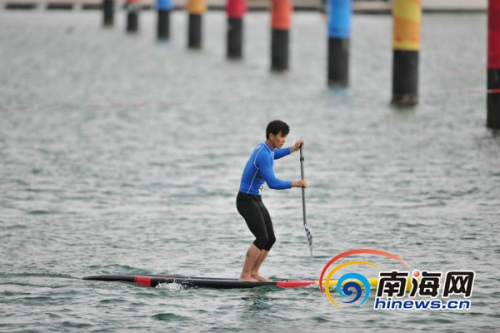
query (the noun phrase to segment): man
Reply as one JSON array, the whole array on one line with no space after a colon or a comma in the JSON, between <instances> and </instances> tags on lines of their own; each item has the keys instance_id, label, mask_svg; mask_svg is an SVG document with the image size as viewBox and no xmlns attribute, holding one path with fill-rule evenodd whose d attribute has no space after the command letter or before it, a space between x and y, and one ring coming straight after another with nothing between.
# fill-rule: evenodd
<instances>
[{"instance_id":1,"label":"man","mask_svg":"<svg viewBox=\"0 0 500 333\"><path fill-rule=\"evenodd\" d=\"M256 238L248 250L246 256L242 272L239 278L240 281L270 281L259 275L259 269L269 252L276 239L274 233L271 218L262 201L260 190L265 181L271 189L288 189L292 187L307 187L307 183L304 179L295 181L284 181L276 178L273 169L274 161L300 149L305 146L305 142L301 140L297 141L292 147L282 148L289 132L289 127L284 121L274 120L269 123L266 130L266 141L256 146L244 169L236 202L238 211L244 218L250 230Z\"/></svg>"}]
</instances>

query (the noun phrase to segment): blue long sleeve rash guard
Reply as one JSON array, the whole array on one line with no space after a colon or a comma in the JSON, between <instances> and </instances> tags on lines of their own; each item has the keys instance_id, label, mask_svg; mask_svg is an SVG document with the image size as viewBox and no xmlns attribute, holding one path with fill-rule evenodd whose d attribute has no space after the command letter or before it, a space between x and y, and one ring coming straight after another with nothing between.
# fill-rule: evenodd
<instances>
[{"instance_id":1,"label":"blue long sleeve rash guard","mask_svg":"<svg viewBox=\"0 0 500 333\"><path fill-rule=\"evenodd\" d=\"M278 159L290 154L290 148L285 148L273 150L264 142L256 146L253 152L245 166L241 180L239 191L247 194L260 195L259 191L264 182L266 182L270 188L279 190L284 189L288 189L292 187L292 181L284 181L276 178L273 170L274 160Z\"/></svg>"}]
</instances>

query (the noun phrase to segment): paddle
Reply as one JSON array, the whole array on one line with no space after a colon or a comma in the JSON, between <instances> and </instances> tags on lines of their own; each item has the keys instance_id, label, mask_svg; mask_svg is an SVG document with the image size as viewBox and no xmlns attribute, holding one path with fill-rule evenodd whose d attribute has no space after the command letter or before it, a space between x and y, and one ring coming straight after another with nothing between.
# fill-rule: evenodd
<instances>
[{"instance_id":1,"label":"paddle","mask_svg":"<svg viewBox=\"0 0 500 333\"><path fill-rule=\"evenodd\" d=\"M313 247L312 246L312 236L311 232L308 227L306 221L306 217L305 196L305 189L306 188L302 187L302 196L303 216L303 223L307 238L309 246L311 257L311 259L313 255L312 252ZM302 148L302 143L299 147L300 151L301 174L301 178L304 179L304 169L303 164L304 160Z\"/></svg>"}]
</instances>

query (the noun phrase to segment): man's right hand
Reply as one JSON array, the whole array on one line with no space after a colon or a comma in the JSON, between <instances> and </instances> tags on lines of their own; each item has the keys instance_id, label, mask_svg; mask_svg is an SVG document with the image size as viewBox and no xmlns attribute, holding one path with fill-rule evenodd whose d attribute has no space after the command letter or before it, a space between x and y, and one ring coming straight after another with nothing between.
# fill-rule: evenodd
<instances>
[{"instance_id":1,"label":"man's right hand","mask_svg":"<svg viewBox=\"0 0 500 333\"><path fill-rule=\"evenodd\" d=\"M292 187L302 187L306 188L308 185L306 180L304 179L303 179L296 181L292 181Z\"/></svg>"}]
</instances>

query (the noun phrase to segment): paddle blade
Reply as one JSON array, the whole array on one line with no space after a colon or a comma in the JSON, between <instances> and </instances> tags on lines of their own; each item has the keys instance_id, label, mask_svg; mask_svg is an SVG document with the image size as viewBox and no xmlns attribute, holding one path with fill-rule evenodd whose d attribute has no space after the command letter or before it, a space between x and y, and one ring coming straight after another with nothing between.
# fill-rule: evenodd
<instances>
[{"instance_id":1,"label":"paddle blade","mask_svg":"<svg viewBox=\"0 0 500 333\"><path fill-rule=\"evenodd\" d=\"M307 225L304 225L305 230L309 246L311 257L313 256L312 249L313 251L313 239L312 234L310 230Z\"/></svg>"}]
</instances>

